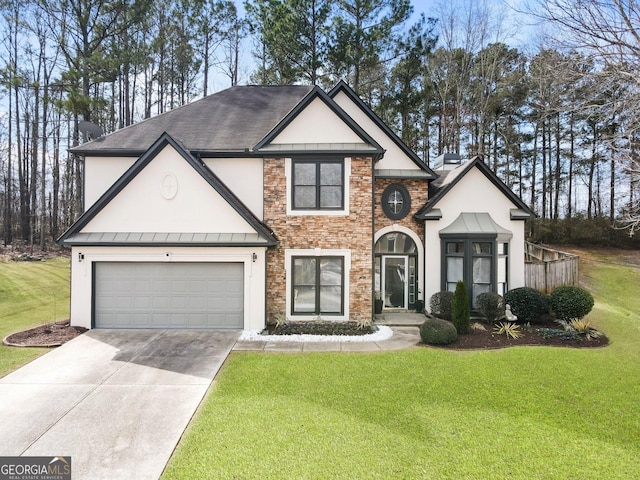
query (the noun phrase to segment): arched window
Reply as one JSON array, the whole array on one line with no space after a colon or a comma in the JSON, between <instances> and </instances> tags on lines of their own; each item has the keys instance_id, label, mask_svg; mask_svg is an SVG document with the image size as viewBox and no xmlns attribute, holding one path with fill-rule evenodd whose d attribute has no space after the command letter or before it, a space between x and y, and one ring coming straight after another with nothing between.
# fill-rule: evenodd
<instances>
[{"instance_id":1,"label":"arched window","mask_svg":"<svg viewBox=\"0 0 640 480\"><path fill-rule=\"evenodd\" d=\"M417 248L415 242L406 234L398 232L392 232L383 236L376 242L375 249L375 254L417 254Z\"/></svg>"}]
</instances>

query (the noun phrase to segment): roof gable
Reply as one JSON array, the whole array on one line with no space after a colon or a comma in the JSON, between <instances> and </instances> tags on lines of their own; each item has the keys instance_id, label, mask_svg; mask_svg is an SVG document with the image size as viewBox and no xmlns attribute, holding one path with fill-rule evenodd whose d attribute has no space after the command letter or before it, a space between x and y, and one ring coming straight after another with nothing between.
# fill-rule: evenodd
<instances>
[{"instance_id":1,"label":"roof gable","mask_svg":"<svg viewBox=\"0 0 640 480\"><path fill-rule=\"evenodd\" d=\"M382 147L334 102L323 90L317 86L291 110L288 115L256 144L253 148L254 152L265 153L362 153L373 156L378 156L383 153ZM329 128L317 128L317 121L323 122Z\"/></svg>"},{"instance_id":2,"label":"roof gable","mask_svg":"<svg viewBox=\"0 0 640 480\"><path fill-rule=\"evenodd\" d=\"M153 244L195 244L210 245L223 240L229 244L240 245L274 245L276 241L274 233L244 205L213 172L187 152L183 146L165 132L107 191L57 240L61 244L109 244L118 243L139 245L144 243ZM104 239L112 237L96 234L114 231L124 233L127 237L112 238L113 243ZM153 237L131 234L162 233L183 233L182 237L157 235ZM194 235L204 233L228 234L225 236L210 236ZM191 190L196 184L204 196ZM185 225L194 225L193 230L185 229ZM145 211L151 205L157 209ZM159 224L164 227L155 228Z\"/></svg>"},{"instance_id":3,"label":"roof gable","mask_svg":"<svg viewBox=\"0 0 640 480\"><path fill-rule=\"evenodd\" d=\"M479 156L474 159L458 167L439 179L431 185L429 193L429 199L426 203L414 216L419 219L436 219L440 217L432 213L437 205L472 169L477 168L520 212L516 219L524 219L536 216L534 212L503 182L494 173L482 160Z\"/></svg>"},{"instance_id":4,"label":"roof gable","mask_svg":"<svg viewBox=\"0 0 640 480\"><path fill-rule=\"evenodd\" d=\"M342 93L368 117L389 139L395 145L421 170L427 174L424 178L435 179L437 176L418 156L414 151L409 148L387 124L383 122L377 114L367 105L361 99L342 79L328 94L334 100L338 94ZM396 176L402 176L399 172Z\"/></svg>"}]
</instances>

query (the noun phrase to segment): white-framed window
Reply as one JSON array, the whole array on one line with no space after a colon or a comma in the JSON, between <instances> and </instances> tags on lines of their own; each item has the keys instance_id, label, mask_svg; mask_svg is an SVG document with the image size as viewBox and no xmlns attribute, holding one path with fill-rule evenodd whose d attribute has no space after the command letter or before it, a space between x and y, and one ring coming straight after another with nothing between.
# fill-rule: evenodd
<instances>
[{"instance_id":1,"label":"white-framed window","mask_svg":"<svg viewBox=\"0 0 640 480\"><path fill-rule=\"evenodd\" d=\"M349 181L351 173L351 158L327 157L320 156L316 157L285 158L285 170L287 190L287 215L332 215L337 216L349 214Z\"/></svg>"},{"instance_id":2,"label":"white-framed window","mask_svg":"<svg viewBox=\"0 0 640 480\"><path fill-rule=\"evenodd\" d=\"M320 317L327 320L349 320L349 275L351 259L351 250L333 249L286 249L285 254L287 317L292 320L314 320Z\"/></svg>"}]
</instances>

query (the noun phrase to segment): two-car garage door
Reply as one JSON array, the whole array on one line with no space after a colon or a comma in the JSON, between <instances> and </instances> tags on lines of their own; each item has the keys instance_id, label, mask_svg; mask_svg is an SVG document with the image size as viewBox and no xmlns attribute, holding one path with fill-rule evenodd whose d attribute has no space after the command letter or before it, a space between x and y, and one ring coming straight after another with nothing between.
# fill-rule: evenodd
<instances>
[{"instance_id":1,"label":"two-car garage door","mask_svg":"<svg viewBox=\"0 0 640 480\"><path fill-rule=\"evenodd\" d=\"M243 329L244 272L243 263L168 263L126 262L100 262L94 264L94 324L96 328L173 328L196 329Z\"/></svg>"}]
</instances>

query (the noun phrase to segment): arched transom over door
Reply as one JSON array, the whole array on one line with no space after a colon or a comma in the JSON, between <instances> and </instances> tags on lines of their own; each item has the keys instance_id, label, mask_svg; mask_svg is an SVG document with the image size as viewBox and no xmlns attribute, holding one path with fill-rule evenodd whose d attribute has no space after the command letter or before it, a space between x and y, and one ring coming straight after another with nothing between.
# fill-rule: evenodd
<instances>
[{"instance_id":1,"label":"arched transom over door","mask_svg":"<svg viewBox=\"0 0 640 480\"><path fill-rule=\"evenodd\" d=\"M383 309L414 309L418 296L418 249L412 238L402 232L390 232L379 238L375 245L375 283L376 297L383 299Z\"/></svg>"}]
</instances>

